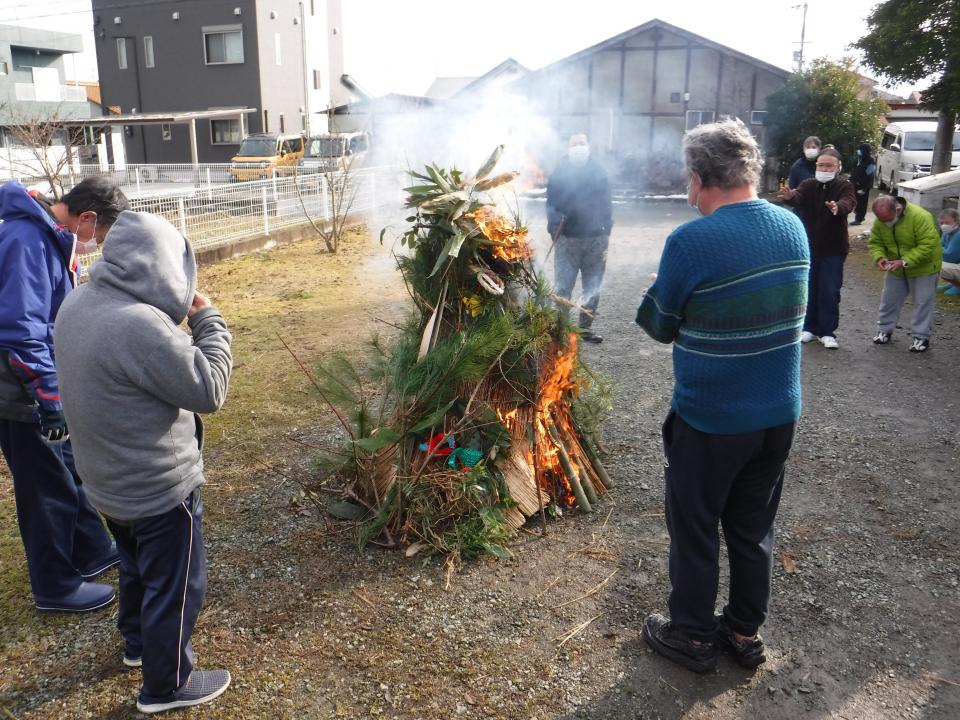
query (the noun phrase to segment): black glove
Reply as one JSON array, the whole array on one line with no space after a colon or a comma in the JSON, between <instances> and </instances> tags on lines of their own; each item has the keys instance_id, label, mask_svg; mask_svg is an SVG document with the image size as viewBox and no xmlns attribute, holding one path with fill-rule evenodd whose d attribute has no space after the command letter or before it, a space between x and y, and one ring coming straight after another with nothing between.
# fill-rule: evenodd
<instances>
[{"instance_id":1,"label":"black glove","mask_svg":"<svg viewBox=\"0 0 960 720\"><path fill-rule=\"evenodd\" d=\"M49 442L58 443L65 441L70 437L63 412L59 410L50 410L40 407L39 411L41 435Z\"/></svg>"}]
</instances>

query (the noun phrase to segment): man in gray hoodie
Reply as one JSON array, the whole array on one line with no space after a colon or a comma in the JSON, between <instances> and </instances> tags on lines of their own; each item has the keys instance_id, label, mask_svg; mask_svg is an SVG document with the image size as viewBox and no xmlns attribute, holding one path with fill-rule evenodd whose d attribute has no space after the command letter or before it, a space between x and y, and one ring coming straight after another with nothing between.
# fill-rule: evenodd
<instances>
[{"instance_id":1,"label":"man in gray hoodie","mask_svg":"<svg viewBox=\"0 0 960 720\"><path fill-rule=\"evenodd\" d=\"M205 595L207 577L202 528L203 430L199 414L217 411L224 402L232 366L231 336L219 311L196 290L196 263L190 244L165 219L144 213L122 212L104 241L102 259L89 269L90 281L69 295L57 318L54 337L63 406L73 441L76 464L93 505L103 514L117 542L120 558L119 628L124 640L123 664L143 669L143 683L136 707L143 712L156 712L207 702L222 694L231 682L227 670L194 671L190 638ZM178 326L186 317L192 338Z\"/></svg>"}]
</instances>

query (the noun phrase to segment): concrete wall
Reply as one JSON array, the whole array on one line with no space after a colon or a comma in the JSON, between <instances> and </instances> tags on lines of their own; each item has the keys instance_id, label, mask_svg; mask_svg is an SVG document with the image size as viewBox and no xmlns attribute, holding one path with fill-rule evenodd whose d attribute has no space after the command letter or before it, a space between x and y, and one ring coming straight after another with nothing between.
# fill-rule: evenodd
<instances>
[{"instance_id":1,"label":"concrete wall","mask_svg":"<svg viewBox=\"0 0 960 720\"><path fill-rule=\"evenodd\" d=\"M91 117L90 107L85 100L81 102L64 100L45 102L29 101L17 98L16 84L33 85L34 81L32 67L51 68L57 71L59 86L65 83L64 54L83 51L82 37L78 35L12 26L0 25L0 62L6 63L8 73L0 76L0 125L48 118L55 115L64 118L80 118Z\"/></svg>"},{"instance_id":2,"label":"concrete wall","mask_svg":"<svg viewBox=\"0 0 960 720\"><path fill-rule=\"evenodd\" d=\"M257 34L257 50L259 59L261 98L261 110L267 110L269 132L281 132L280 116L283 115L283 133L297 133L303 129L304 89L302 28L299 23L300 9L297 0L256 0Z\"/></svg>"}]
</instances>

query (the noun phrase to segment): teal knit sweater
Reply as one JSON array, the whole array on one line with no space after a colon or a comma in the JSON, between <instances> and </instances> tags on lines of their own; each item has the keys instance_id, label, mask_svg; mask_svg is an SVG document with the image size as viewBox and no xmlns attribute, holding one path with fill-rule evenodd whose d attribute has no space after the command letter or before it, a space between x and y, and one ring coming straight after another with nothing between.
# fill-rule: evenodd
<instances>
[{"instance_id":1,"label":"teal knit sweater","mask_svg":"<svg viewBox=\"0 0 960 720\"><path fill-rule=\"evenodd\" d=\"M658 342L674 343L673 358L675 381L672 407L692 427L714 435L751 432L795 421L801 410L800 363L801 359L800 336L806 307L809 252L805 229L794 214L760 199L722 206L711 214L680 226L667 239L655 284L646 292L635 321Z\"/></svg>"}]
</instances>

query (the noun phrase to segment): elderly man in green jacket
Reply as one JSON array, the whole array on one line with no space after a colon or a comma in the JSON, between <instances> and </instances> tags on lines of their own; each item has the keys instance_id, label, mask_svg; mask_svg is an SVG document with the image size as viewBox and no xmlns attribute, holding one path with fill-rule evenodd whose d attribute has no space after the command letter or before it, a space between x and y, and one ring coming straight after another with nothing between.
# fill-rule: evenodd
<instances>
[{"instance_id":1,"label":"elderly man in green jacket","mask_svg":"<svg viewBox=\"0 0 960 720\"><path fill-rule=\"evenodd\" d=\"M933 217L927 210L899 198L880 196L873 204L872 209L877 218L870 232L869 247L873 261L879 269L886 273L878 315L878 331L872 342L879 345L889 344L906 297L912 294L913 308L911 324L912 342L909 348L910 352L924 352L929 349L937 281L942 263L942 248L937 227Z\"/></svg>"}]
</instances>

